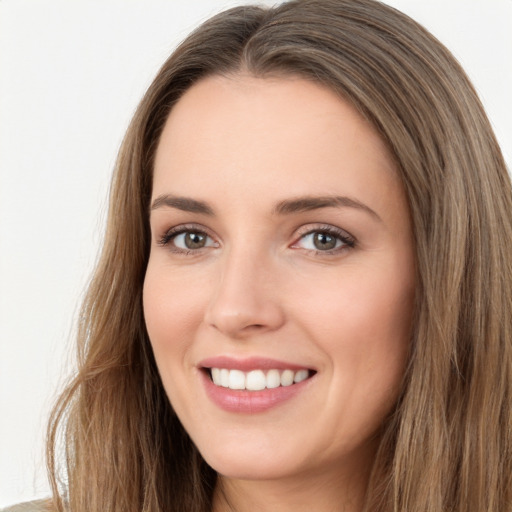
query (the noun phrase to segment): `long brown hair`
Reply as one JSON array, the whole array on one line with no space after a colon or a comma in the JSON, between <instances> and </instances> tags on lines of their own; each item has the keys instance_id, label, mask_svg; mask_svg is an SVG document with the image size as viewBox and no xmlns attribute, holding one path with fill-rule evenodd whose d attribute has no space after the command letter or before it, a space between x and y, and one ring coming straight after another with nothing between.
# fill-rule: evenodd
<instances>
[{"instance_id":1,"label":"long brown hair","mask_svg":"<svg viewBox=\"0 0 512 512\"><path fill-rule=\"evenodd\" d=\"M151 193L153 157L164 122L183 92L204 76L245 71L259 77L295 75L323 84L353 104L377 129L394 155L408 197L415 237L418 278L415 331L401 397L391 418L386 423L368 487L366 510L374 512L494 512L512 509L512 191L504 160L476 93L453 56L432 35L408 17L374 0L295 0L270 9L248 6L231 9L207 21L185 40L163 66L138 107L121 147L112 185L107 229L101 257L82 309L78 339L78 372L54 408L49 428L48 459L56 509L76 512L209 511L217 474L203 461L173 412L160 381L144 325L141 294L149 249L148 204ZM66 456L63 469L58 463L59 441L64 443Z\"/></svg>"}]
</instances>

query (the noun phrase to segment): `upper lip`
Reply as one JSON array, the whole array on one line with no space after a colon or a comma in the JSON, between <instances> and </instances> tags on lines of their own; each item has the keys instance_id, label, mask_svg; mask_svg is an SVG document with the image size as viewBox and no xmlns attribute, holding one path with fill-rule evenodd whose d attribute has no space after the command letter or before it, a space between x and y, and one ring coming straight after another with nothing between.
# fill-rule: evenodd
<instances>
[{"instance_id":1,"label":"upper lip","mask_svg":"<svg viewBox=\"0 0 512 512\"><path fill-rule=\"evenodd\" d=\"M275 369L280 370L290 369L296 371L303 369L313 370L310 367L300 364L288 362L271 358L261 357L236 358L229 356L221 355L221 356L210 357L200 361L198 365L201 368L210 368L233 369L247 372L258 369L265 370Z\"/></svg>"}]
</instances>

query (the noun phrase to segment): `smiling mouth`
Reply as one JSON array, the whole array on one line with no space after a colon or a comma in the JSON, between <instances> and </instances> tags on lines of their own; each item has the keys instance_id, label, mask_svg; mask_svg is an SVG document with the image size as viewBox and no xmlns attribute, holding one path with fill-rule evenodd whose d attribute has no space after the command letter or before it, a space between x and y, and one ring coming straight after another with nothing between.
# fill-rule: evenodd
<instances>
[{"instance_id":1,"label":"smiling mouth","mask_svg":"<svg viewBox=\"0 0 512 512\"><path fill-rule=\"evenodd\" d=\"M246 372L236 369L216 368L204 368L204 369L215 386L236 390L259 391L266 389L273 389L281 387L288 387L306 380L310 378L316 373L314 370L304 369L295 370L289 369L280 370L276 369L263 370L259 369L253 370Z\"/></svg>"}]
</instances>

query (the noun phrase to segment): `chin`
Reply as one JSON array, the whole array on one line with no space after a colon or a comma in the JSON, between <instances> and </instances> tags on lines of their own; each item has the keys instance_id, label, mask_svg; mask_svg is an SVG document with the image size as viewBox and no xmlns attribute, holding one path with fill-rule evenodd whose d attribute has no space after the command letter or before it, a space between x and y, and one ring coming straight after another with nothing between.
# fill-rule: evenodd
<instances>
[{"instance_id":1,"label":"chin","mask_svg":"<svg viewBox=\"0 0 512 512\"><path fill-rule=\"evenodd\" d=\"M245 445L242 449L240 445L232 447L228 444L216 443L218 449L213 449L211 445L204 449L200 445L198 448L205 461L219 474L228 478L246 480L265 480L280 479L300 472L304 464L296 456L281 449L255 445L251 446Z\"/></svg>"},{"instance_id":2,"label":"chin","mask_svg":"<svg viewBox=\"0 0 512 512\"><path fill-rule=\"evenodd\" d=\"M258 458L253 458L249 460L237 458L222 457L204 458L207 462L218 474L230 479L243 480L274 480L281 479L296 473L292 468L279 464L274 460L262 460L261 456Z\"/></svg>"}]
</instances>

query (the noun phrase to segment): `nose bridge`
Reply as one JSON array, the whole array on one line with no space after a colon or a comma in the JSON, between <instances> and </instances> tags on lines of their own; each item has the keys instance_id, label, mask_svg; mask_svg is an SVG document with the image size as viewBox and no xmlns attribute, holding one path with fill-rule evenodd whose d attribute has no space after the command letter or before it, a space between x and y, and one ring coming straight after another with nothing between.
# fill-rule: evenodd
<instances>
[{"instance_id":1,"label":"nose bridge","mask_svg":"<svg viewBox=\"0 0 512 512\"><path fill-rule=\"evenodd\" d=\"M262 249L256 244L245 243L237 245L227 249L219 262L219 270L214 289L206 315L206 322L229 337L243 337L251 332L277 329L282 324L284 317L281 307L276 298L276 266L268 252Z\"/></svg>"}]
</instances>

